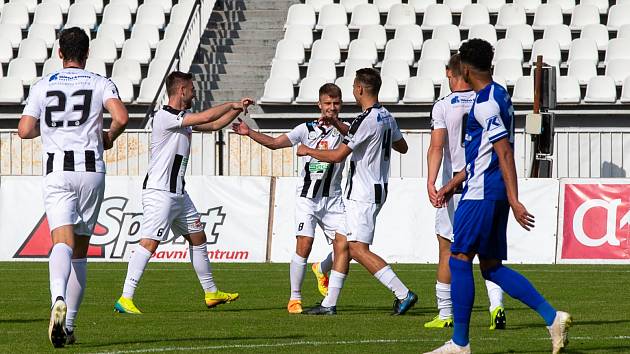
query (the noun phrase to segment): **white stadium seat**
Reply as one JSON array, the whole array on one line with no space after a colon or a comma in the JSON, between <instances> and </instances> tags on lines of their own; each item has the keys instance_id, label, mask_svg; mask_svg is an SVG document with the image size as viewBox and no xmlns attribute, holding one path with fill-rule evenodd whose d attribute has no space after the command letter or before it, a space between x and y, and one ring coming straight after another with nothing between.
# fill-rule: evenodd
<instances>
[{"instance_id":1,"label":"white stadium seat","mask_svg":"<svg viewBox=\"0 0 630 354\"><path fill-rule=\"evenodd\" d=\"M115 85L117 86L118 92L120 98L123 103L129 103L133 102L134 95L133 86L131 82L127 77L121 76L113 76L110 78Z\"/></svg>"},{"instance_id":2,"label":"white stadium seat","mask_svg":"<svg viewBox=\"0 0 630 354\"><path fill-rule=\"evenodd\" d=\"M515 4L523 8L527 14L535 13L536 9L541 5L541 0L514 0L514 4Z\"/></svg>"},{"instance_id":3,"label":"white stadium seat","mask_svg":"<svg viewBox=\"0 0 630 354\"><path fill-rule=\"evenodd\" d=\"M14 24L18 25L22 29L26 29L29 25L29 14L27 9L25 5L20 3L9 3L4 5L0 17L0 24Z\"/></svg>"},{"instance_id":4,"label":"white stadium seat","mask_svg":"<svg viewBox=\"0 0 630 354\"><path fill-rule=\"evenodd\" d=\"M463 10L459 27L463 29L469 29L473 26L478 25L490 24L489 12L485 5L477 4L471 4L466 6Z\"/></svg>"},{"instance_id":5,"label":"white stadium seat","mask_svg":"<svg viewBox=\"0 0 630 354\"><path fill-rule=\"evenodd\" d=\"M282 39L277 43L276 48L275 57L273 58L280 59L290 59L295 61L299 64L303 63L305 58L304 49L302 44L294 40L286 39Z\"/></svg>"},{"instance_id":6,"label":"white stadium seat","mask_svg":"<svg viewBox=\"0 0 630 354\"><path fill-rule=\"evenodd\" d=\"M11 77L0 77L0 102L5 103L20 103L24 100L23 86L22 82L19 78Z\"/></svg>"},{"instance_id":7,"label":"white stadium seat","mask_svg":"<svg viewBox=\"0 0 630 354\"><path fill-rule=\"evenodd\" d=\"M522 48L526 50L531 50L533 45L534 39L533 29L529 25L525 24L519 24L513 25L508 27L506 33L506 39L515 39L522 43L521 44Z\"/></svg>"},{"instance_id":8,"label":"white stadium seat","mask_svg":"<svg viewBox=\"0 0 630 354\"><path fill-rule=\"evenodd\" d=\"M140 104L152 103L156 95L158 89L162 81L163 77L148 77L143 79L141 83L139 93L136 102Z\"/></svg>"},{"instance_id":9,"label":"white stadium seat","mask_svg":"<svg viewBox=\"0 0 630 354\"><path fill-rule=\"evenodd\" d=\"M429 79L436 85L441 83L446 77L446 67L445 63L441 60L427 59L418 61L418 65L417 76Z\"/></svg>"},{"instance_id":10,"label":"white stadium seat","mask_svg":"<svg viewBox=\"0 0 630 354\"><path fill-rule=\"evenodd\" d=\"M125 4L119 2L112 4L108 4L105 8L103 13L102 24L115 24L120 25L124 29L128 29L131 25L131 13L129 9Z\"/></svg>"},{"instance_id":11,"label":"white stadium seat","mask_svg":"<svg viewBox=\"0 0 630 354\"><path fill-rule=\"evenodd\" d=\"M167 71L172 72L176 68L177 64L177 60L173 63L173 67L169 70L169 65L171 65L171 59L165 59L158 58L151 60L148 70L147 76L160 76L164 77L166 75Z\"/></svg>"},{"instance_id":12,"label":"white stadium seat","mask_svg":"<svg viewBox=\"0 0 630 354\"><path fill-rule=\"evenodd\" d=\"M19 25L10 23L0 23L0 32L4 38L10 41L13 48L18 48L20 43L22 40L22 31Z\"/></svg>"},{"instance_id":13,"label":"white stadium seat","mask_svg":"<svg viewBox=\"0 0 630 354\"><path fill-rule=\"evenodd\" d=\"M187 6L181 3L177 3L172 7L170 15L170 19L169 24L176 24L185 25L189 18L191 13L191 9ZM307 6L311 13L312 17L304 18L298 16L297 20L293 23L287 22L287 26L294 24L302 24L310 26L310 28L313 28L315 23L315 15L314 10L306 5L302 4L295 4L300 5ZM304 21L306 23L300 23L300 21ZM289 8L289 13L291 10Z\"/></svg>"},{"instance_id":14,"label":"white stadium seat","mask_svg":"<svg viewBox=\"0 0 630 354\"><path fill-rule=\"evenodd\" d=\"M567 61L570 62L574 60L590 60L594 63L597 63L599 58L596 41L589 39L585 39L576 39L571 42L568 59Z\"/></svg>"},{"instance_id":15,"label":"white stadium seat","mask_svg":"<svg viewBox=\"0 0 630 354\"><path fill-rule=\"evenodd\" d=\"M20 44L17 57L20 58L28 58L32 60L38 64L43 64L48 57L48 53L47 49L46 44L43 39L37 38L28 38L23 40Z\"/></svg>"},{"instance_id":16,"label":"white stadium seat","mask_svg":"<svg viewBox=\"0 0 630 354\"><path fill-rule=\"evenodd\" d=\"M345 76L335 79L335 84L341 89L343 102L346 103L352 103L357 102L353 94L354 75L350 77Z\"/></svg>"},{"instance_id":17,"label":"white stadium seat","mask_svg":"<svg viewBox=\"0 0 630 354\"><path fill-rule=\"evenodd\" d=\"M85 70L98 74L104 77L107 77L106 67L104 62L100 59L96 58L88 58L86 62Z\"/></svg>"},{"instance_id":18,"label":"white stadium seat","mask_svg":"<svg viewBox=\"0 0 630 354\"><path fill-rule=\"evenodd\" d=\"M416 20L416 15L415 11L411 5L405 4L394 4L391 8L388 14L385 26L386 29L395 29L400 26L407 25L411 25L415 24Z\"/></svg>"},{"instance_id":19,"label":"white stadium seat","mask_svg":"<svg viewBox=\"0 0 630 354\"><path fill-rule=\"evenodd\" d=\"M561 7L555 4L542 4L538 6L535 12L532 28L535 30L542 30L547 28L548 26L561 25L563 24L563 17Z\"/></svg>"},{"instance_id":20,"label":"white stadium seat","mask_svg":"<svg viewBox=\"0 0 630 354\"><path fill-rule=\"evenodd\" d=\"M580 0L580 4L588 4L593 5L597 7L600 14L604 14L608 13L609 9L609 1L607 0Z\"/></svg>"},{"instance_id":21,"label":"white stadium seat","mask_svg":"<svg viewBox=\"0 0 630 354\"><path fill-rule=\"evenodd\" d=\"M37 0L9 0L9 3L22 4L25 6L26 6L28 12L30 13L34 13L38 3Z\"/></svg>"},{"instance_id":22,"label":"white stadium seat","mask_svg":"<svg viewBox=\"0 0 630 354\"><path fill-rule=\"evenodd\" d=\"M27 38L38 38L44 41L47 48L51 48L56 40L56 36L55 29L52 25L39 23L33 23L29 28Z\"/></svg>"},{"instance_id":23,"label":"white stadium seat","mask_svg":"<svg viewBox=\"0 0 630 354\"><path fill-rule=\"evenodd\" d=\"M606 63L612 60L617 59L630 59L630 38L616 38L609 41L605 56L605 61Z\"/></svg>"},{"instance_id":24,"label":"white stadium seat","mask_svg":"<svg viewBox=\"0 0 630 354\"><path fill-rule=\"evenodd\" d=\"M358 70L364 68L372 68L373 64L371 60L351 59L345 60L344 74L342 74L346 77L355 77L357 69Z\"/></svg>"},{"instance_id":25,"label":"white stadium seat","mask_svg":"<svg viewBox=\"0 0 630 354\"><path fill-rule=\"evenodd\" d=\"M89 28L91 29L95 27L97 23L96 13L93 6L88 3L85 2L81 3L75 3L70 6L66 22L64 26L65 28L74 27Z\"/></svg>"},{"instance_id":26,"label":"white stadium seat","mask_svg":"<svg viewBox=\"0 0 630 354\"><path fill-rule=\"evenodd\" d=\"M501 7L506 4L506 0L478 0L477 3L484 5L487 7L489 12L492 13L498 13Z\"/></svg>"},{"instance_id":27,"label":"white stadium seat","mask_svg":"<svg viewBox=\"0 0 630 354\"><path fill-rule=\"evenodd\" d=\"M584 98L584 102L589 103L614 103L616 100L616 91L614 79L612 77L604 76L596 76L591 79L587 85L586 94Z\"/></svg>"},{"instance_id":28,"label":"white stadium seat","mask_svg":"<svg viewBox=\"0 0 630 354\"><path fill-rule=\"evenodd\" d=\"M630 3L625 4L621 4L615 5L610 8L610 12L608 14L608 19L607 26L609 30L618 30L621 26L625 25L630 24Z\"/></svg>"},{"instance_id":29,"label":"white stadium seat","mask_svg":"<svg viewBox=\"0 0 630 354\"><path fill-rule=\"evenodd\" d=\"M451 11L447 5L443 4L433 4L428 6L424 14L422 23L421 28L424 29L431 30L441 25L452 24L452 16Z\"/></svg>"},{"instance_id":30,"label":"white stadium seat","mask_svg":"<svg viewBox=\"0 0 630 354\"><path fill-rule=\"evenodd\" d=\"M313 33L312 29L308 26L304 25L291 25L286 28L284 36L284 39L288 39L296 41L302 43L305 49L310 48L313 42Z\"/></svg>"},{"instance_id":31,"label":"white stadium seat","mask_svg":"<svg viewBox=\"0 0 630 354\"><path fill-rule=\"evenodd\" d=\"M51 57L45 61L43 66L42 75L45 76L51 73L62 69L63 67L63 63L61 59L57 57Z\"/></svg>"},{"instance_id":32,"label":"white stadium seat","mask_svg":"<svg viewBox=\"0 0 630 354\"><path fill-rule=\"evenodd\" d=\"M560 7L563 14L571 14L576 4L576 0L548 0L547 3L554 4L558 5Z\"/></svg>"},{"instance_id":33,"label":"white stadium seat","mask_svg":"<svg viewBox=\"0 0 630 354\"><path fill-rule=\"evenodd\" d=\"M323 29L321 39L333 41L338 44L339 49L343 50L347 50L350 40L350 34L348 29L346 25L329 25Z\"/></svg>"},{"instance_id":34,"label":"white stadium seat","mask_svg":"<svg viewBox=\"0 0 630 354\"><path fill-rule=\"evenodd\" d=\"M88 3L93 6L94 10L95 10L96 14L102 14L104 9L103 0L78 0L74 2L76 3L80 2L84 2Z\"/></svg>"},{"instance_id":35,"label":"white stadium seat","mask_svg":"<svg viewBox=\"0 0 630 354\"><path fill-rule=\"evenodd\" d=\"M295 99L295 103L314 103L318 102L319 98L319 90L321 86L325 84L327 80L321 77L305 77L300 83L298 95ZM342 101L344 98L342 96Z\"/></svg>"},{"instance_id":36,"label":"white stadium seat","mask_svg":"<svg viewBox=\"0 0 630 354\"><path fill-rule=\"evenodd\" d=\"M497 42L497 34L494 26L490 24L480 24L472 26L469 30L468 39L479 38L485 40L491 44L491 45L495 46Z\"/></svg>"},{"instance_id":37,"label":"white stadium seat","mask_svg":"<svg viewBox=\"0 0 630 354\"><path fill-rule=\"evenodd\" d=\"M162 7L164 13L166 14L170 13L173 5L171 0L146 0L142 3L147 4L149 4L154 6L158 6Z\"/></svg>"},{"instance_id":38,"label":"white stadium seat","mask_svg":"<svg viewBox=\"0 0 630 354\"><path fill-rule=\"evenodd\" d=\"M398 59L385 59L382 63L380 74L383 76L391 77L395 79L398 85L405 85L410 77L410 72L409 67L405 61Z\"/></svg>"},{"instance_id":39,"label":"white stadium seat","mask_svg":"<svg viewBox=\"0 0 630 354\"><path fill-rule=\"evenodd\" d=\"M325 82L333 83L336 78L336 70L334 61L326 59L318 59L314 60L310 60L308 64L306 77L321 77L327 80Z\"/></svg>"},{"instance_id":40,"label":"white stadium seat","mask_svg":"<svg viewBox=\"0 0 630 354\"><path fill-rule=\"evenodd\" d=\"M398 103L399 99L399 93L398 84L395 78L390 77L386 76L381 76L382 84L378 96L378 101L381 103Z\"/></svg>"},{"instance_id":41,"label":"white stadium seat","mask_svg":"<svg viewBox=\"0 0 630 354\"><path fill-rule=\"evenodd\" d=\"M557 77L557 102L563 104L576 104L580 103L581 95L580 86L577 79L573 77L563 76Z\"/></svg>"},{"instance_id":42,"label":"white stadium seat","mask_svg":"<svg viewBox=\"0 0 630 354\"><path fill-rule=\"evenodd\" d=\"M427 7L432 4L436 4L438 2L435 0L408 0L408 4L411 5L416 13L423 13L425 12Z\"/></svg>"},{"instance_id":43,"label":"white stadium seat","mask_svg":"<svg viewBox=\"0 0 630 354\"><path fill-rule=\"evenodd\" d=\"M522 7L515 4L506 4L501 7L498 13L497 21L495 25L497 30L506 30L510 26L526 24L526 15L525 11Z\"/></svg>"},{"instance_id":44,"label":"white stadium seat","mask_svg":"<svg viewBox=\"0 0 630 354\"><path fill-rule=\"evenodd\" d=\"M36 24L45 24L52 25L56 29L60 29L63 24L63 20L61 7L57 4L52 2L45 2L38 5L35 11L33 23Z\"/></svg>"},{"instance_id":45,"label":"white stadium seat","mask_svg":"<svg viewBox=\"0 0 630 354\"><path fill-rule=\"evenodd\" d=\"M456 25L452 24L448 24L446 25L441 25L433 29L432 34L432 39L436 39L446 41L449 45L450 50L457 50L461 43L460 30Z\"/></svg>"},{"instance_id":46,"label":"white stadium seat","mask_svg":"<svg viewBox=\"0 0 630 354\"><path fill-rule=\"evenodd\" d=\"M429 39L423 43L420 59L432 59L441 60L445 63L447 63L451 56L449 46L447 41L436 39Z\"/></svg>"},{"instance_id":47,"label":"white stadium seat","mask_svg":"<svg viewBox=\"0 0 630 354\"><path fill-rule=\"evenodd\" d=\"M451 91L448 79L444 79L441 83L440 86L440 90L438 96L438 98L442 98L446 96L451 93Z\"/></svg>"},{"instance_id":48,"label":"white stadium seat","mask_svg":"<svg viewBox=\"0 0 630 354\"><path fill-rule=\"evenodd\" d=\"M347 18L346 14L345 9L342 4L330 4L323 6L319 14L316 29L322 29L327 26L334 25L347 25Z\"/></svg>"},{"instance_id":49,"label":"white stadium seat","mask_svg":"<svg viewBox=\"0 0 630 354\"><path fill-rule=\"evenodd\" d=\"M97 32L96 39L104 38L108 38L112 40L117 48L122 48L125 41L125 34L124 30L121 25L115 24L100 24Z\"/></svg>"},{"instance_id":50,"label":"white stadium seat","mask_svg":"<svg viewBox=\"0 0 630 354\"><path fill-rule=\"evenodd\" d=\"M512 98L512 103L533 103L534 95L534 91L533 76L521 76L517 81L514 87Z\"/></svg>"},{"instance_id":51,"label":"white stadium seat","mask_svg":"<svg viewBox=\"0 0 630 354\"><path fill-rule=\"evenodd\" d=\"M37 76L37 72L35 63L32 59L26 58L14 58L9 64L7 73L7 77L11 77L20 79L23 85L30 85L36 80Z\"/></svg>"},{"instance_id":52,"label":"white stadium seat","mask_svg":"<svg viewBox=\"0 0 630 354\"><path fill-rule=\"evenodd\" d=\"M559 45L561 50L567 50L571 45L572 40L572 36L571 31L567 25L561 24L555 25L549 25L544 28L543 39L547 39L556 40Z\"/></svg>"},{"instance_id":53,"label":"white stadium seat","mask_svg":"<svg viewBox=\"0 0 630 354\"><path fill-rule=\"evenodd\" d=\"M405 91L402 102L409 104L418 103L433 103L434 99L434 86L432 80L425 78L416 76L409 79L405 88Z\"/></svg>"},{"instance_id":54,"label":"white stadium seat","mask_svg":"<svg viewBox=\"0 0 630 354\"><path fill-rule=\"evenodd\" d=\"M621 86L628 76L630 76L630 59L615 59L608 62L606 66L605 72L605 76L608 76L613 78L617 86Z\"/></svg>"},{"instance_id":55,"label":"white stadium seat","mask_svg":"<svg viewBox=\"0 0 630 354\"><path fill-rule=\"evenodd\" d=\"M380 25L380 15L377 6L373 4L360 4L362 5L357 5L352 13L350 23L348 27L351 29L359 29L364 26L373 25Z\"/></svg>"},{"instance_id":56,"label":"white stadium seat","mask_svg":"<svg viewBox=\"0 0 630 354\"><path fill-rule=\"evenodd\" d=\"M91 41L90 45L89 58L97 58L102 60L106 63L113 63L117 58L117 50L114 41L106 37L98 38Z\"/></svg>"},{"instance_id":57,"label":"white stadium seat","mask_svg":"<svg viewBox=\"0 0 630 354\"><path fill-rule=\"evenodd\" d=\"M142 40L136 39L129 39L124 43L122 51L121 58L127 58L137 60L141 64L148 64L151 59L151 50L149 46L148 42Z\"/></svg>"},{"instance_id":58,"label":"white stadium seat","mask_svg":"<svg viewBox=\"0 0 630 354\"><path fill-rule=\"evenodd\" d=\"M60 8L63 14L67 14L68 10L70 6L70 0L43 0L42 3L47 3L45 4L51 3L59 5Z\"/></svg>"},{"instance_id":59,"label":"white stadium seat","mask_svg":"<svg viewBox=\"0 0 630 354\"><path fill-rule=\"evenodd\" d=\"M154 25L150 24L137 24L133 26L130 39L137 39L146 40L151 48L156 48L160 41L158 28Z\"/></svg>"},{"instance_id":60,"label":"white stadium seat","mask_svg":"<svg viewBox=\"0 0 630 354\"><path fill-rule=\"evenodd\" d=\"M596 24L600 23L600 17L598 9L593 5L587 5L581 4L576 6L573 10L569 27L573 30L580 30L584 27L591 24Z\"/></svg>"},{"instance_id":61,"label":"white stadium seat","mask_svg":"<svg viewBox=\"0 0 630 354\"><path fill-rule=\"evenodd\" d=\"M275 59L272 63L269 77L282 77L290 79L293 85L297 84L300 79L299 67L296 61L291 60L287 60ZM165 67L161 74L164 75L166 69ZM154 74L159 74L159 71Z\"/></svg>"},{"instance_id":62,"label":"white stadium seat","mask_svg":"<svg viewBox=\"0 0 630 354\"><path fill-rule=\"evenodd\" d=\"M284 27L297 24L298 25L305 25L310 27L311 29L314 28L316 19L315 14L315 10L311 6L304 4L294 4L289 7L286 23ZM175 9L179 4L173 6L172 13Z\"/></svg>"},{"instance_id":63,"label":"white stadium seat","mask_svg":"<svg viewBox=\"0 0 630 354\"><path fill-rule=\"evenodd\" d=\"M385 50L384 60L402 60L409 66L413 65L414 61L414 52L412 43L408 40L404 39L393 39L389 41L388 40Z\"/></svg>"},{"instance_id":64,"label":"white stadium seat","mask_svg":"<svg viewBox=\"0 0 630 354\"><path fill-rule=\"evenodd\" d=\"M351 13L353 12L355 7L362 4L367 4L369 0L340 0L340 4L342 4L346 10L347 13Z\"/></svg>"},{"instance_id":65,"label":"white stadium seat","mask_svg":"<svg viewBox=\"0 0 630 354\"><path fill-rule=\"evenodd\" d=\"M591 60L575 60L568 62L568 72L567 76L575 77L581 85L585 85L589 82L591 78L597 76L597 69L596 64Z\"/></svg>"},{"instance_id":66,"label":"white stadium seat","mask_svg":"<svg viewBox=\"0 0 630 354\"><path fill-rule=\"evenodd\" d=\"M355 59L368 60L372 62L372 63L376 63L378 58L377 51L375 44L371 40L365 39L356 39L351 42L349 46L348 55L347 59Z\"/></svg>"},{"instance_id":67,"label":"white stadium seat","mask_svg":"<svg viewBox=\"0 0 630 354\"><path fill-rule=\"evenodd\" d=\"M606 50L608 44L609 38L609 34L608 30L605 25L601 24L592 24L584 27L580 33L580 38L585 39L591 39L595 41L597 46L598 50ZM619 37L619 32L617 36Z\"/></svg>"},{"instance_id":68,"label":"white stadium seat","mask_svg":"<svg viewBox=\"0 0 630 354\"><path fill-rule=\"evenodd\" d=\"M406 25L397 27L394 35L394 39L406 39L411 41L414 50L420 50L422 46L423 40L423 36L422 29L416 23L411 25Z\"/></svg>"},{"instance_id":69,"label":"white stadium seat","mask_svg":"<svg viewBox=\"0 0 630 354\"><path fill-rule=\"evenodd\" d=\"M624 82L622 88L620 100L621 103L630 103L630 77L628 77Z\"/></svg>"},{"instance_id":70,"label":"white stadium seat","mask_svg":"<svg viewBox=\"0 0 630 354\"><path fill-rule=\"evenodd\" d=\"M158 43L155 54L154 58L171 59L175 54L177 47L179 43L179 39L175 38L170 38L168 39L162 40ZM148 43L145 39L136 39L140 41Z\"/></svg>"},{"instance_id":71,"label":"white stadium seat","mask_svg":"<svg viewBox=\"0 0 630 354\"><path fill-rule=\"evenodd\" d=\"M493 76L501 77L506 80L508 85L515 85L516 82L523 74L522 64L520 60L516 59L501 59L496 62L493 71Z\"/></svg>"},{"instance_id":72,"label":"white stadium seat","mask_svg":"<svg viewBox=\"0 0 630 354\"><path fill-rule=\"evenodd\" d=\"M544 39L540 39L535 41L532 49L532 54L530 59L530 63L535 63L538 55L543 55L543 61L548 64L554 66L558 66L561 59L561 52L560 47L557 41L553 40Z\"/></svg>"},{"instance_id":73,"label":"white stadium seat","mask_svg":"<svg viewBox=\"0 0 630 354\"><path fill-rule=\"evenodd\" d=\"M305 3L307 5L311 6L316 12L320 12L323 6L334 3L333 2L333 0L306 0Z\"/></svg>"},{"instance_id":74,"label":"white stadium seat","mask_svg":"<svg viewBox=\"0 0 630 354\"><path fill-rule=\"evenodd\" d=\"M114 61L112 72L112 76L121 77L125 77L129 79L133 85L139 85L141 81L142 77L140 64L137 60L122 58Z\"/></svg>"},{"instance_id":75,"label":"white stadium seat","mask_svg":"<svg viewBox=\"0 0 630 354\"><path fill-rule=\"evenodd\" d=\"M385 28L381 25L370 25L362 26L359 30L358 39L367 39L373 41L377 49L380 50L384 49L387 41L386 33Z\"/></svg>"},{"instance_id":76,"label":"white stadium seat","mask_svg":"<svg viewBox=\"0 0 630 354\"><path fill-rule=\"evenodd\" d=\"M294 96L293 86L290 79L282 77L277 78L270 78L265 82L263 95L260 99L261 103L292 103Z\"/></svg>"},{"instance_id":77,"label":"white stadium seat","mask_svg":"<svg viewBox=\"0 0 630 354\"><path fill-rule=\"evenodd\" d=\"M373 0L372 2L376 5L379 11L380 12L385 13L389 12L392 6L402 3L402 1L400 0Z\"/></svg>"},{"instance_id":78,"label":"white stadium seat","mask_svg":"<svg viewBox=\"0 0 630 354\"><path fill-rule=\"evenodd\" d=\"M3 63L8 63L12 58L13 60L13 49L11 43L7 38L1 37L0 38L0 62ZM1 74L0 77L2 76Z\"/></svg>"},{"instance_id":79,"label":"white stadium seat","mask_svg":"<svg viewBox=\"0 0 630 354\"><path fill-rule=\"evenodd\" d=\"M523 52L521 44L518 40L511 38L505 38L498 41L495 47L495 53L493 59L494 62L505 59L516 59L523 62Z\"/></svg>"},{"instance_id":80,"label":"white stadium seat","mask_svg":"<svg viewBox=\"0 0 630 354\"><path fill-rule=\"evenodd\" d=\"M335 63L339 63L341 58L339 46L337 42L331 40L323 39L319 39L314 42L312 46L311 55L310 60L315 60L322 59L331 60Z\"/></svg>"},{"instance_id":81,"label":"white stadium seat","mask_svg":"<svg viewBox=\"0 0 630 354\"><path fill-rule=\"evenodd\" d=\"M448 6L452 13L461 13L467 5L469 5L472 3L471 0L444 0L444 4Z\"/></svg>"},{"instance_id":82,"label":"white stadium seat","mask_svg":"<svg viewBox=\"0 0 630 354\"><path fill-rule=\"evenodd\" d=\"M149 4L143 4L138 7L136 16L136 20L135 24L151 24L156 26L160 29L164 28L165 22L165 18L164 13L162 8L157 6L153 6Z\"/></svg>"},{"instance_id":83,"label":"white stadium seat","mask_svg":"<svg viewBox=\"0 0 630 354\"><path fill-rule=\"evenodd\" d=\"M625 25L620 26L618 30L617 31L617 38L630 38L630 24L623 24Z\"/></svg>"}]
</instances>

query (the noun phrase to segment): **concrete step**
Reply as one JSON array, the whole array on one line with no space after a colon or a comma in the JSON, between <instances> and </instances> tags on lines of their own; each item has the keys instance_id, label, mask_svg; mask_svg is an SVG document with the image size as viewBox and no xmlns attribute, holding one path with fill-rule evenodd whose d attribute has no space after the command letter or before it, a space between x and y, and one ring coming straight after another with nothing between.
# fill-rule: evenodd
<instances>
[{"instance_id":1,"label":"concrete step","mask_svg":"<svg viewBox=\"0 0 630 354\"><path fill-rule=\"evenodd\" d=\"M204 51L204 53L217 53L230 54L234 53L245 54L252 54L260 56L269 56L273 57L275 53L275 45L264 46L234 45L200 45L200 49Z\"/></svg>"},{"instance_id":2,"label":"concrete step","mask_svg":"<svg viewBox=\"0 0 630 354\"><path fill-rule=\"evenodd\" d=\"M210 18L209 22L220 23L233 23L242 21L255 22L276 22L281 19L286 20L288 11L286 7L281 9L271 10L240 10L218 11L213 12Z\"/></svg>"},{"instance_id":3,"label":"concrete step","mask_svg":"<svg viewBox=\"0 0 630 354\"><path fill-rule=\"evenodd\" d=\"M220 9L233 10L252 10L279 9L283 8L288 9L290 5L300 3L300 0L271 0L267 1L263 0L254 0L250 1L242 0L224 0L219 6Z\"/></svg>"},{"instance_id":4,"label":"concrete step","mask_svg":"<svg viewBox=\"0 0 630 354\"><path fill-rule=\"evenodd\" d=\"M223 38L232 38L230 39L245 38L251 40L257 39L266 40L277 40L282 39L285 31L281 28L276 29L260 29L254 30L250 29L242 30L221 30L217 29L205 31L203 37L212 39Z\"/></svg>"},{"instance_id":5,"label":"concrete step","mask_svg":"<svg viewBox=\"0 0 630 354\"><path fill-rule=\"evenodd\" d=\"M223 89L225 90L209 91L204 91L200 92L200 100L203 96L203 101L209 101L213 102L222 101L231 101L238 100L244 97L250 97L256 100L262 94L262 90L253 90L231 89Z\"/></svg>"},{"instance_id":6,"label":"concrete step","mask_svg":"<svg viewBox=\"0 0 630 354\"><path fill-rule=\"evenodd\" d=\"M282 37L275 39L258 39L236 38L207 38L203 37L200 42L200 47L207 46L254 46L273 47L275 51L276 44Z\"/></svg>"},{"instance_id":7,"label":"concrete step","mask_svg":"<svg viewBox=\"0 0 630 354\"><path fill-rule=\"evenodd\" d=\"M233 72L221 74L210 74L205 72L206 69L200 67L196 68L191 67L191 72L194 72L194 80L197 82L211 81L214 82L230 82L230 81L247 83L252 82L254 83L259 82L264 83L269 76L269 70L257 72L249 72L245 74L239 72L237 73Z\"/></svg>"},{"instance_id":8,"label":"concrete step","mask_svg":"<svg viewBox=\"0 0 630 354\"><path fill-rule=\"evenodd\" d=\"M269 63L273 57L273 55L259 55L252 53L208 53L207 58L207 62L210 64L250 64Z\"/></svg>"},{"instance_id":9,"label":"concrete step","mask_svg":"<svg viewBox=\"0 0 630 354\"><path fill-rule=\"evenodd\" d=\"M209 22L205 30L217 30L221 31L238 30L264 30L279 29L283 29L285 21L283 20L279 20L270 22L253 21L231 22Z\"/></svg>"},{"instance_id":10,"label":"concrete step","mask_svg":"<svg viewBox=\"0 0 630 354\"><path fill-rule=\"evenodd\" d=\"M197 82L196 89L199 91L229 90L239 89L243 89L262 90L264 87L264 80L259 80L246 82L242 81L234 80L224 81L213 81Z\"/></svg>"}]
</instances>

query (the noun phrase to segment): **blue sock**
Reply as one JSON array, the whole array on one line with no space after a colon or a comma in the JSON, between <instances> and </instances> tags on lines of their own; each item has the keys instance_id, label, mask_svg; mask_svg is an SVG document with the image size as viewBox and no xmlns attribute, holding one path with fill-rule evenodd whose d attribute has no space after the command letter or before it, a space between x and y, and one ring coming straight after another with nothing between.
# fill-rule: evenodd
<instances>
[{"instance_id":1,"label":"blue sock","mask_svg":"<svg viewBox=\"0 0 630 354\"><path fill-rule=\"evenodd\" d=\"M510 296L522 302L537 312L544 320L549 327L555 319L556 311L524 276L517 272L503 265L499 265L482 273L485 278L497 284Z\"/></svg>"},{"instance_id":2,"label":"blue sock","mask_svg":"<svg viewBox=\"0 0 630 354\"><path fill-rule=\"evenodd\" d=\"M471 315L475 294L473 273L472 272L472 262L468 262L451 257L449 263L451 274L451 296L453 307L454 330L452 340L456 344L462 346L468 345L469 341L469 327Z\"/></svg>"}]
</instances>

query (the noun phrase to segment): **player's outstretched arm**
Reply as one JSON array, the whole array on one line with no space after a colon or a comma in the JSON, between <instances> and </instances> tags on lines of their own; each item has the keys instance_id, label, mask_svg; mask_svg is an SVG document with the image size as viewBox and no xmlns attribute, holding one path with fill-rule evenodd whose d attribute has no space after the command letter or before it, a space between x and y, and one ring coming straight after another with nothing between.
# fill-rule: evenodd
<instances>
[{"instance_id":1,"label":"player's outstretched arm","mask_svg":"<svg viewBox=\"0 0 630 354\"><path fill-rule=\"evenodd\" d=\"M323 162L338 163L344 161L346 158L352 151L347 145L342 143L340 146L333 150L327 150L313 149L308 147L303 144L299 145L297 151L297 156L304 156L308 155L318 160Z\"/></svg>"},{"instance_id":2,"label":"player's outstretched arm","mask_svg":"<svg viewBox=\"0 0 630 354\"><path fill-rule=\"evenodd\" d=\"M19 122L18 129L18 134L21 139L32 139L38 137L40 134L39 122L38 119L29 115L22 115Z\"/></svg>"},{"instance_id":3,"label":"player's outstretched arm","mask_svg":"<svg viewBox=\"0 0 630 354\"><path fill-rule=\"evenodd\" d=\"M529 230L534 227L534 216L529 213L524 206L518 199L518 189L516 171L512 148L511 147L507 138L507 137L493 143L493 147L498 157L499 164L507 193L508 200L517 221L524 229Z\"/></svg>"},{"instance_id":4,"label":"player's outstretched arm","mask_svg":"<svg viewBox=\"0 0 630 354\"><path fill-rule=\"evenodd\" d=\"M392 144L392 148L396 151L402 154L406 154L408 150L408 146L405 139L403 138L393 142Z\"/></svg>"},{"instance_id":5,"label":"player's outstretched arm","mask_svg":"<svg viewBox=\"0 0 630 354\"><path fill-rule=\"evenodd\" d=\"M266 147L273 150L290 147L293 145L290 140L286 134L283 134L275 138L265 134L257 132L254 130L250 129L248 125L239 118L237 123L232 123L232 129L236 134L249 137L253 140Z\"/></svg>"},{"instance_id":6,"label":"player's outstretched arm","mask_svg":"<svg viewBox=\"0 0 630 354\"><path fill-rule=\"evenodd\" d=\"M427 152L427 164L428 168L427 185L427 190L431 204L435 207L442 207L438 202L437 195L437 190L435 185L440 167L443 157L443 152L444 144L447 134L446 129L442 128L432 130L431 134L430 145Z\"/></svg>"},{"instance_id":7,"label":"player's outstretched arm","mask_svg":"<svg viewBox=\"0 0 630 354\"><path fill-rule=\"evenodd\" d=\"M183 121L182 126L192 126L195 131L214 131L222 129L235 119L241 112L247 113L247 109L249 105L253 104L253 100L249 98L244 98L237 102L232 102L213 107L198 113L190 113L185 115Z\"/></svg>"},{"instance_id":8,"label":"player's outstretched arm","mask_svg":"<svg viewBox=\"0 0 630 354\"><path fill-rule=\"evenodd\" d=\"M110 98L105 103L104 108L110 113L112 120L109 131L103 131L103 142L105 150L111 149L115 140L120 136L125 129L128 123L128 111L120 99L114 98Z\"/></svg>"}]
</instances>

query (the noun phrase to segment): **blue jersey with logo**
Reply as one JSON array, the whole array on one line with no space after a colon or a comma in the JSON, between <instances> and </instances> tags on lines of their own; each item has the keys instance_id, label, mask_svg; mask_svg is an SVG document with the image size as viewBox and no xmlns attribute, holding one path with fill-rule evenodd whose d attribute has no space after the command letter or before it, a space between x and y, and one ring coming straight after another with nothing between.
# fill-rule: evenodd
<instances>
[{"instance_id":1,"label":"blue jersey with logo","mask_svg":"<svg viewBox=\"0 0 630 354\"><path fill-rule=\"evenodd\" d=\"M467 121L465 141L465 151L467 179L462 198L464 200L506 200L507 198L505 186L499 165L498 157L492 144L506 137L513 148L514 126L514 111L510 97L506 89L495 82L491 83L477 93Z\"/></svg>"}]
</instances>

